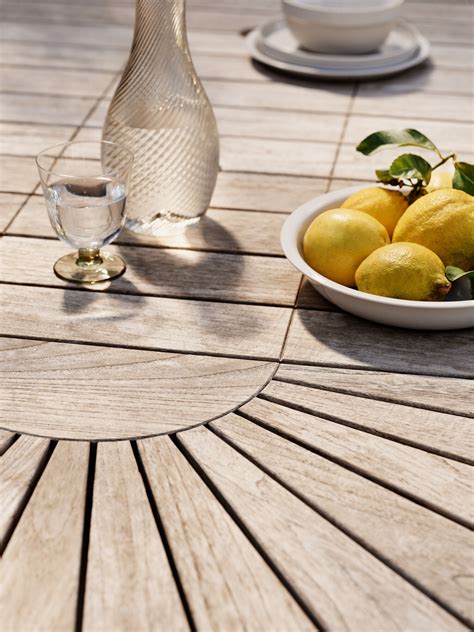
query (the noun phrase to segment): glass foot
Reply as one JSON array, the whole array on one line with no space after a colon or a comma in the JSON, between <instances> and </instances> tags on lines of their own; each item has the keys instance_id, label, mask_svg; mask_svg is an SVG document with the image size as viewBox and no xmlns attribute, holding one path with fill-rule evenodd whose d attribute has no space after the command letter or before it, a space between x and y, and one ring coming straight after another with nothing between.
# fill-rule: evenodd
<instances>
[{"instance_id":1,"label":"glass foot","mask_svg":"<svg viewBox=\"0 0 474 632\"><path fill-rule=\"evenodd\" d=\"M126 271L126 265L121 257L104 252L99 251L81 251L63 256L54 264L54 271L57 276L62 279L71 282L90 285L110 280L121 276Z\"/></svg>"}]
</instances>

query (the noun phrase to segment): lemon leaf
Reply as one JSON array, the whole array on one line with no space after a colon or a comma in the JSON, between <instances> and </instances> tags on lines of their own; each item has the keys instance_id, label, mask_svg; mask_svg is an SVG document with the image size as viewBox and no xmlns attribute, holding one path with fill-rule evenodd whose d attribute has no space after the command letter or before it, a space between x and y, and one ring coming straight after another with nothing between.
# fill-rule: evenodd
<instances>
[{"instance_id":1,"label":"lemon leaf","mask_svg":"<svg viewBox=\"0 0 474 632\"><path fill-rule=\"evenodd\" d=\"M375 172L377 177L379 181L385 184L394 184L398 183L398 179L393 178L393 176L391 175L389 170L376 170Z\"/></svg>"},{"instance_id":2,"label":"lemon leaf","mask_svg":"<svg viewBox=\"0 0 474 632\"><path fill-rule=\"evenodd\" d=\"M393 161L390 167L389 171L392 177L407 180L415 180L422 181L426 184L429 184L432 168L430 164L422 157L414 154L402 154Z\"/></svg>"},{"instance_id":3,"label":"lemon leaf","mask_svg":"<svg viewBox=\"0 0 474 632\"><path fill-rule=\"evenodd\" d=\"M464 271L458 267L452 266L447 266L445 272L447 277L449 281L453 282L465 277L469 278L474 279L474 270L468 271Z\"/></svg>"},{"instance_id":4,"label":"lemon leaf","mask_svg":"<svg viewBox=\"0 0 474 632\"><path fill-rule=\"evenodd\" d=\"M455 172L453 178L452 185L454 189L461 190L471 195L474 195L474 166L468 163L462 162L455 162Z\"/></svg>"},{"instance_id":5,"label":"lemon leaf","mask_svg":"<svg viewBox=\"0 0 474 632\"><path fill-rule=\"evenodd\" d=\"M425 148L435 152L441 157L441 153L433 142L423 134L417 130L408 128L401 130L383 130L371 134L361 141L355 149L366 156L370 155L381 149L384 149L395 146L413 146Z\"/></svg>"}]
</instances>

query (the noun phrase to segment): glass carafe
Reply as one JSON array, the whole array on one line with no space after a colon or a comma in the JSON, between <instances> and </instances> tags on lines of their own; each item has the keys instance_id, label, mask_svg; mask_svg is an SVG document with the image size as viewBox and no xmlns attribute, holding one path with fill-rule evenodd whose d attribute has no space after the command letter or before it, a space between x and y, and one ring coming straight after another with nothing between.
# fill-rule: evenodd
<instances>
[{"instance_id":1,"label":"glass carafe","mask_svg":"<svg viewBox=\"0 0 474 632\"><path fill-rule=\"evenodd\" d=\"M134 37L129 59L108 111L103 131L103 139L118 143L134 153L134 170L127 204L128 212L127 229L140 233L163 234L177 227L195 223L207 210L214 189L218 171L219 147L217 128L213 111L192 63L187 41L185 21L185 0L136 0L136 17Z\"/></svg>"}]
</instances>

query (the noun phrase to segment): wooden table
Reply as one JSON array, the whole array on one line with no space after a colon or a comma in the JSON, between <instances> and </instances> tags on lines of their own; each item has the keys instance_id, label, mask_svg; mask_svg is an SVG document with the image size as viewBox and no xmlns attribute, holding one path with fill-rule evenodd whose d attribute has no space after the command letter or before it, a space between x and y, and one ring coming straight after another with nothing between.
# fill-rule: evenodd
<instances>
[{"instance_id":1,"label":"wooden table","mask_svg":"<svg viewBox=\"0 0 474 632\"><path fill-rule=\"evenodd\" d=\"M100 292L64 286L52 273L52 263L66 251L49 226L32 157L45 146L69 139L96 139L130 44L134 9L128 0L74 3L63 0L6 3L2 50L0 242L0 404L2 456L1 533L3 538L2 631L73 630L99 631L200 630L287 632L311 629L370 632L459 630L473 622L472 545L472 503L473 331L430 333L385 328L344 314L315 294L281 256L278 233L287 213L322 192L370 179L374 167L388 162L389 155L368 159L356 156L353 146L370 130L414 126L472 162L472 4L412 1L406 11L432 40L434 63L389 80L357 84L303 82L275 74L250 62L241 33L278 11L277 0L189 0L189 36L195 63L214 106L221 133L221 168L211 210L199 227L174 237L138 239L125 232L114 247L129 262L127 275Z\"/></svg>"}]
</instances>

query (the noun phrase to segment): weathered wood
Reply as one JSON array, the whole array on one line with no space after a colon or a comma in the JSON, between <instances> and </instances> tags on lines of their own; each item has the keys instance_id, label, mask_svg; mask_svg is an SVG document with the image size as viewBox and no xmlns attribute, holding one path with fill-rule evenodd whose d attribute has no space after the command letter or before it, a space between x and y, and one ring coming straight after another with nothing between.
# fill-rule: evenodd
<instances>
[{"instance_id":1,"label":"weathered wood","mask_svg":"<svg viewBox=\"0 0 474 632\"><path fill-rule=\"evenodd\" d=\"M22 92L83 97L100 96L114 77L114 73L98 72L93 73L77 70L63 70L57 69L53 73L47 69L32 69L24 68L20 73L16 67L2 67L0 71L0 81L3 90L10 92Z\"/></svg>"},{"instance_id":2,"label":"weathered wood","mask_svg":"<svg viewBox=\"0 0 474 632\"><path fill-rule=\"evenodd\" d=\"M115 295L102 293L32 287L1 285L1 309L0 334L41 338L68 341L98 343L185 352L212 353L263 359L278 359L290 314L289 308L219 303L127 295ZM35 317L41 308L41 321Z\"/></svg>"},{"instance_id":3,"label":"weathered wood","mask_svg":"<svg viewBox=\"0 0 474 632\"><path fill-rule=\"evenodd\" d=\"M20 436L13 446L2 457L0 461L0 503L1 507L0 518L0 542L4 541L6 535L11 529L20 509L24 503L25 497L37 474L38 469L46 456L49 444L48 440L25 436Z\"/></svg>"},{"instance_id":4,"label":"weathered wood","mask_svg":"<svg viewBox=\"0 0 474 632\"><path fill-rule=\"evenodd\" d=\"M10 446L13 442L15 438L15 433L9 432L10 431L0 429L0 455L3 455L4 453Z\"/></svg>"},{"instance_id":5,"label":"weathered wood","mask_svg":"<svg viewBox=\"0 0 474 632\"><path fill-rule=\"evenodd\" d=\"M328 181L324 179L247 173L237 173L221 172L218 177L215 191L211 202L213 206L227 208L266 211L276 211L288 213L294 210L306 201L327 191Z\"/></svg>"},{"instance_id":6,"label":"weathered wood","mask_svg":"<svg viewBox=\"0 0 474 632\"><path fill-rule=\"evenodd\" d=\"M277 376L282 379L338 392L365 396L371 398L417 406L449 413L455 413L469 417L474 417L474 395L471 381L458 378L448 378L380 372L374 371L369 372L353 369L341 369L282 364L279 368ZM371 403L366 401L366 407L370 408ZM407 413L411 412L412 408L407 408Z\"/></svg>"},{"instance_id":7,"label":"weathered wood","mask_svg":"<svg viewBox=\"0 0 474 632\"><path fill-rule=\"evenodd\" d=\"M258 630L308 630L314 628L285 589L235 523L179 451L168 438L157 438L139 441L138 445L158 508L193 616L198 629L209 630L251 629Z\"/></svg>"},{"instance_id":8,"label":"weathered wood","mask_svg":"<svg viewBox=\"0 0 474 632\"><path fill-rule=\"evenodd\" d=\"M474 545L472 532L440 516L305 449L240 417L231 415L210 424L212 428L242 449L283 481L320 511L342 526L377 553L452 608L461 616L474 621L474 605L470 597L471 560L466 554Z\"/></svg>"},{"instance_id":9,"label":"weathered wood","mask_svg":"<svg viewBox=\"0 0 474 632\"><path fill-rule=\"evenodd\" d=\"M234 81L229 82L206 80L204 86L213 104L217 106L247 107L254 108L267 108L281 110L287 110L342 113L346 112L350 102L351 86L341 85L334 86L330 91L318 87L314 83L310 86L293 83L274 82L270 83L255 83Z\"/></svg>"},{"instance_id":10,"label":"weathered wood","mask_svg":"<svg viewBox=\"0 0 474 632\"><path fill-rule=\"evenodd\" d=\"M39 182L39 176L34 162L31 158L12 156L0 156L0 191L14 193L29 193L33 192Z\"/></svg>"},{"instance_id":11,"label":"weathered wood","mask_svg":"<svg viewBox=\"0 0 474 632\"><path fill-rule=\"evenodd\" d=\"M335 459L339 462L416 499L421 503L432 507L440 512L465 522L473 522L474 508L470 501L472 494L472 470L470 466L364 432L306 413L278 404L258 398L240 408L244 414L290 437L295 438L316 451Z\"/></svg>"},{"instance_id":12,"label":"weathered wood","mask_svg":"<svg viewBox=\"0 0 474 632\"><path fill-rule=\"evenodd\" d=\"M19 431L53 437L97 440L130 438L176 431L223 415L249 399L264 386L274 372L275 364L236 359L130 350L120 348L100 347L0 338L0 417L5 426Z\"/></svg>"},{"instance_id":13,"label":"weathered wood","mask_svg":"<svg viewBox=\"0 0 474 632\"><path fill-rule=\"evenodd\" d=\"M97 453L87 566L86 589L84 605L84 630L125 631L134 630L188 630L189 628L179 595L158 529L153 516L129 442L99 443Z\"/></svg>"},{"instance_id":14,"label":"weathered wood","mask_svg":"<svg viewBox=\"0 0 474 632\"><path fill-rule=\"evenodd\" d=\"M2 609L2 629L6 632L42 630L73 630L76 617L76 608L79 579L89 448L86 443L73 442L62 442L56 448L16 528L3 556L2 565L1 599Z\"/></svg>"},{"instance_id":15,"label":"weathered wood","mask_svg":"<svg viewBox=\"0 0 474 632\"><path fill-rule=\"evenodd\" d=\"M381 629L385 631L405 629L428 630L454 630L462 627L453 618L348 537L219 439L203 428L180 434L180 440L198 462L206 474L230 504L252 535L265 550L279 569L291 582L307 605L317 616L325 628L358 630Z\"/></svg>"},{"instance_id":16,"label":"weathered wood","mask_svg":"<svg viewBox=\"0 0 474 632\"><path fill-rule=\"evenodd\" d=\"M99 284L92 289L98 290L109 289L115 292L129 294L146 294L152 296L167 296L234 301L244 303L263 303L291 306L295 301L301 276L284 258L247 256L237 256L233 254L217 254L184 250L168 250L164 249L108 246L106 251L122 256L127 264L127 273L110 287L109 283ZM0 241L0 280L6 282L46 285L64 288L64 282L56 277L52 267L55 261L65 253L65 246L60 241L6 237ZM31 266L32 258L36 261L33 270ZM75 284L67 284L73 289Z\"/></svg>"},{"instance_id":17,"label":"weathered wood","mask_svg":"<svg viewBox=\"0 0 474 632\"><path fill-rule=\"evenodd\" d=\"M46 147L61 143L66 142L71 138L76 128L71 126L36 125L24 123L23 124L13 123L0 123L0 149L1 153L18 155L31 157L35 156Z\"/></svg>"},{"instance_id":18,"label":"weathered wood","mask_svg":"<svg viewBox=\"0 0 474 632\"><path fill-rule=\"evenodd\" d=\"M209 209L203 219L195 226L188 228L185 232L167 235L159 238L151 235L136 235L126 230L122 232L115 243L148 245L158 247L188 248L216 252L264 254L275 254L282 255L279 236L285 217L279 213L238 211L234 210ZM29 199L6 233L39 237L56 237L48 218L42 196L34 195Z\"/></svg>"},{"instance_id":19,"label":"weathered wood","mask_svg":"<svg viewBox=\"0 0 474 632\"><path fill-rule=\"evenodd\" d=\"M0 232L3 232L15 216L21 206L26 198L26 196L20 194L0 193Z\"/></svg>"},{"instance_id":20,"label":"weathered wood","mask_svg":"<svg viewBox=\"0 0 474 632\"><path fill-rule=\"evenodd\" d=\"M474 462L474 424L469 419L444 413L406 406L394 403L368 399L347 394L281 382L274 381L264 390L265 396L275 401L288 402L299 408L312 412L318 416L326 417L361 429L370 431L385 437L395 439L449 456Z\"/></svg>"},{"instance_id":21,"label":"weathered wood","mask_svg":"<svg viewBox=\"0 0 474 632\"><path fill-rule=\"evenodd\" d=\"M58 95L35 95L16 93L2 95L2 100L0 114L1 120L13 122L42 123L54 125L62 124L67 125L77 125L93 107L96 99L86 98L69 97ZM35 164L30 161L30 165L35 169ZM37 32L41 29L36 28Z\"/></svg>"},{"instance_id":22,"label":"weathered wood","mask_svg":"<svg viewBox=\"0 0 474 632\"><path fill-rule=\"evenodd\" d=\"M470 329L448 332L426 332L414 330L392 328L368 322L347 314L305 310L297 310L292 322L284 354L285 360L308 364L358 368L363 367L400 373L420 373L430 375L461 377L474 377L474 367L466 354L474 341L474 330Z\"/></svg>"}]
</instances>

